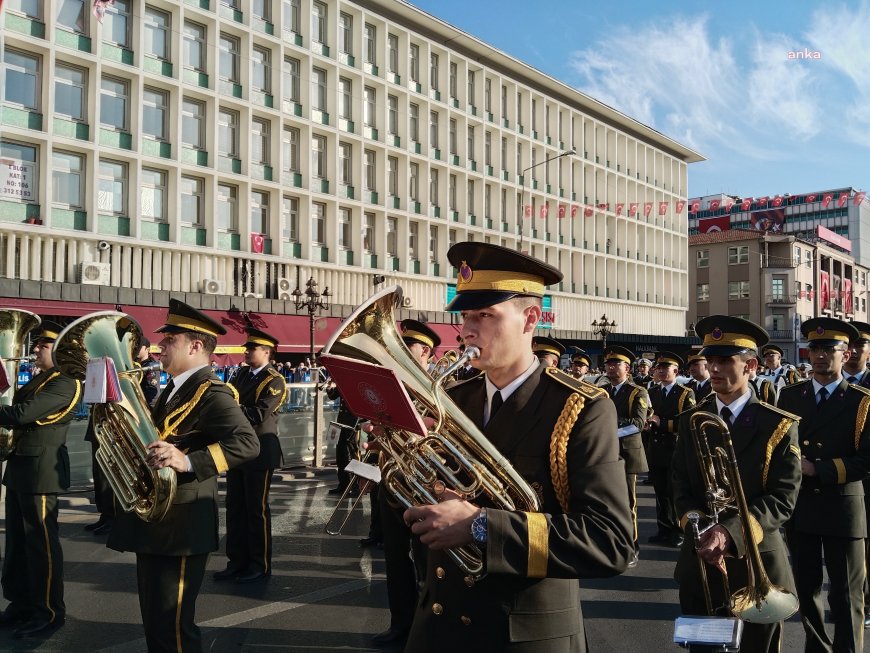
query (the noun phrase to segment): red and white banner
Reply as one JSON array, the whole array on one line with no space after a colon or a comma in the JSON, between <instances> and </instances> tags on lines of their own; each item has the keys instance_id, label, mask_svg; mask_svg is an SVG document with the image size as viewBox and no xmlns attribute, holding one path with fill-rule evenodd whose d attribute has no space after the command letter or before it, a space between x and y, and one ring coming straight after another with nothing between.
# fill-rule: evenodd
<instances>
[{"instance_id":1,"label":"red and white banner","mask_svg":"<svg viewBox=\"0 0 870 653\"><path fill-rule=\"evenodd\" d=\"M851 252L852 246L850 241L844 237L820 225L817 225L816 232L818 238L832 244L849 252Z\"/></svg>"},{"instance_id":2,"label":"red and white banner","mask_svg":"<svg viewBox=\"0 0 870 653\"><path fill-rule=\"evenodd\" d=\"M820 271L820 308L823 310L830 308L830 288L829 273L825 271Z\"/></svg>"},{"instance_id":3,"label":"red and white banner","mask_svg":"<svg viewBox=\"0 0 870 653\"><path fill-rule=\"evenodd\" d=\"M723 215L699 220L699 232L703 234L707 233L720 232L730 230L730 215Z\"/></svg>"},{"instance_id":4,"label":"red and white banner","mask_svg":"<svg viewBox=\"0 0 870 653\"><path fill-rule=\"evenodd\" d=\"M263 234L257 233L251 233L251 253L263 253L264 249L264 245L265 239Z\"/></svg>"},{"instance_id":5,"label":"red and white banner","mask_svg":"<svg viewBox=\"0 0 870 653\"><path fill-rule=\"evenodd\" d=\"M843 282L843 294L844 312L847 314L853 314L852 306L853 302L852 297L852 280L844 277Z\"/></svg>"}]
</instances>

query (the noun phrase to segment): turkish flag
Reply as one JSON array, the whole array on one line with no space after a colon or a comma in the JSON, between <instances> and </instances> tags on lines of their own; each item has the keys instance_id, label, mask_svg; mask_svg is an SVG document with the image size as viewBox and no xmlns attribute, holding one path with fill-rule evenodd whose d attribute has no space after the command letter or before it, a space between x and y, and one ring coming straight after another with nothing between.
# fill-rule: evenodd
<instances>
[{"instance_id":1,"label":"turkish flag","mask_svg":"<svg viewBox=\"0 0 870 653\"><path fill-rule=\"evenodd\" d=\"M541 206L539 210L539 217L542 218L546 218L548 215L549 207L547 203L546 203L542 205Z\"/></svg>"},{"instance_id":2,"label":"turkish flag","mask_svg":"<svg viewBox=\"0 0 870 653\"><path fill-rule=\"evenodd\" d=\"M730 215L718 216L699 220L698 227L700 233L710 233L730 230Z\"/></svg>"},{"instance_id":3,"label":"turkish flag","mask_svg":"<svg viewBox=\"0 0 870 653\"><path fill-rule=\"evenodd\" d=\"M862 203L866 196L866 192L857 192L854 197L853 200L853 204L855 205L859 205Z\"/></svg>"},{"instance_id":4,"label":"turkish flag","mask_svg":"<svg viewBox=\"0 0 870 653\"><path fill-rule=\"evenodd\" d=\"M724 204L724 208L730 213L735 202L732 198L727 198Z\"/></svg>"},{"instance_id":5,"label":"turkish flag","mask_svg":"<svg viewBox=\"0 0 870 653\"><path fill-rule=\"evenodd\" d=\"M639 204L637 203L630 203L629 206L629 216L635 217L637 214Z\"/></svg>"},{"instance_id":6,"label":"turkish flag","mask_svg":"<svg viewBox=\"0 0 870 653\"><path fill-rule=\"evenodd\" d=\"M558 217L560 218L564 218L566 213L566 207L564 204L560 204L558 208Z\"/></svg>"},{"instance_id":7,"label":"turkish flag","mask_svg":"<svg viewBox=\"0 0 870 653\"><path fill-rule=\"evenodd\" d=\"M820 295L821 309L826 309L830 308L830 292L829 273L826 271L820 271Z\"/></svg>"},{"instance_id":8,"label":"turkish flag","mask_svg":"<svg viewBox=\"0 0 870 653\"><path fill-rule=\"evenodd\" d=\"M662 216L666 215L669 203L667 202L660 202L659 205L659 215Z\"/></svg>"},{"instance_id":9,"label":"turkish flag","mask_svg":"<svg viewBox=\"0 0 870 653\"><path fill-rule=\"evenodd\" d=\"M721 204L721 200L717 199L709 201L709 210L711 211L715 211L719 209Z\"/></svg>"},{"instance_id":10,"label":"turkish flag","mask_svg":"<svg viewBox=\"0 0 870 653\"><path fill-rule=\"evenodd\" d=\"M838 199L837 205L838 207L842 207L846 205L848 201L849 196L849 192L845 192L841 193Z\"/></svg>"},{"instance_id":11,"label":"turkish flag","mask_svg":"<svg viewBox=\"0 0 870 653\"><path fill-rule=\"evenodd\" d=\"M609 210L609 204L605 203L599 203L598 206L599 210L604 211Z\"/></svg>"},{"instance_id":12,"label":"turkish flag","mask_svg":"<svg viewBox=\"0 0 870 653\"><path fill-rule=\"evenodd\" d=\"M572 205L571 207L570 214L572 218L576 217L579 208L578 205Z\"/></svg>"},{"instance_id":13,"label":"turkish flag","mask_svg":"<svg viewBox=\"0 0 870 653\"><path fill-rule=\"evenodd\" d=\"M264 249L264 242L265 240L263 234L257 233L251 233L251 249L252 253L263 253Z\"/></svg>"},{"instance_id":14,"label":"turkish flag","mask_svg":"<svg viewBox=\"0 0 870 653\"><path fill-rule=\"evenodd\" d=\"M689 211L695 213L699 211L700 211L700 201L696 200L690 204L690 208Z\"/></svg>"},{"instance_id":15,"label":"turkish flag","mask_svg":"<svg viewBox=\"0 0 870 653\"><path fill-rule=\"evenodd\" d=\"M530 205L524 205L524 217L528 217L527 218L532 216L532 206Z\"/></svg>"},{"instance_id":16,"label":"turkish flag","mask_svg":"<svg viewBox=\"0 0 870 653\"><path fill-rule=\"evenodd\" d=\"M592 216L594 212L593 208L589 206L585 206L587 207L584 207L584 216L588 218Z\"/></svg>"},{"instance_id":17,"label":"turkish flag","mask_svg":"<svg viewBox=\"0 0 870 653\"><path fill-rule=\"evenodd\" d=\"M652 209L653 203L651 202L647 202L645 203L644 204L644 216L648 218L650 214Z\"/></svg>"},{"instance_id":18,"label":"turkish flag","mask_svg":"<svg viewBox=\"0 0 870 653\"><path fill-rule=\"evenodd\" d=\"M844 309L845 313L850 314L853 312L852 301L852 281L847 278L843 278L843 289L842 294L844 301Z\"/></svg>"},{"instance_id":19,"label":"turkish flag","mask_svg":"<svg viewBox=\"0 0 870 653\"><path fill-rule=\"evenodd\" d=\"M768 203L769 198L766 196L762 196L764 197L760 197L756 200L758 207L759 208L766 207Z\"/></svg>"},{"instance_id":20,"label":"turkish flag","mask_svg":"<svg viewBox=\"0 0 870 653\"><path fill-rule=\"evenodd\" d=\"M829 193L825 193L823 197L822 202L822 206L826 209L833 200L833 194Z\"/></svg>"},{"instance_id":21,"label":"turkish flag","mask_svg":"<svg viewBox=\"0 0 870 653\"><path fill-rule=\"evenodd\" d=\"M752 203L752 199L751 197L749 198L744 198L741 203L740 205L740 209L744 211L748 211L751 207Z\"/></svg>"},{"instance_id":22,"label":"turkish flag","mask_svg":"<svg viewBox=\"0 0 870 653\"><path fill-rule=\"evenodd\" d=\"M780 196L775 196L773 200L773 206L778 208L779 207L783 204L783 198Z\"/></svg>"},{"instance_id":23,"label":"turkish flag","mask_svg":"<svg viewBox=\"0 0 870 653\"><path fill-rule=\"evenodd\" d=\"M686 201L680 200L675 203L675 212L677 213L681 213L686 205Z\"/></svg>"},{"instance_id":24,"label":"turkish flag","mask_svg":"<svg viewBox=\"0 0 870 653\"><path fill-rule=\"evenodd\" d=\"M625 205L624 203L617 203L616 206L616 216L620 216L621 215Z\"/></svg>"},{"instance_id":25,"label":"turkish flag","mask_svg":"<svg viewBox=\"0 0 870 653\"><path fill-rule=\"evenodd\" d=\"M806 202L809 203L815 202L817 198L817 194L811 194L806 196Z\"/></svg>"}]
</instances>

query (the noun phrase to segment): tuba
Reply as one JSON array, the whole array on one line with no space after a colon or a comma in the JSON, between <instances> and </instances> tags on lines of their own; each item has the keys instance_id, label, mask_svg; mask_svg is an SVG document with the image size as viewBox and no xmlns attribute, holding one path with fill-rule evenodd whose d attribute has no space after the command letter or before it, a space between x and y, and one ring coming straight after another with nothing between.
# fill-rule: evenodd
<instances>
[{"instance_id":1,"label":"tuba","mask_svg":"<svg viewBox=\"0 0 870 653\"><path fill-rule=\"evenodd\" d=\"M719 516L724 510L736 510L739 516L747 549L746 557L748 585L731 594L727 582L727 576L723 569L723 579L726 596L730 596L729 611L737 618L750 623L769 624L788 619L798 610L798 600L792 593L770 581L762 562L759 548L753 537L749 519L750 515L728 426L718 415L698 410L689 417L690 429L704 484L708 515L692 511L686 516L691 525L696 549L700 546L700 535L717 524ZM712 615L713 611L705 564L700 556L696 556L704 591L707 610ZM712 449L708 434L710 430L718 432L722 444ZM702 530L698 526L702 518L706 518L707 526Z\"/></svg>"},{"instance_id":2,"label":"tuba","mask_svg":"<svg viewBox=\"0 0 870 653\"><path fill-rule=\"evenodd\" d=\"M152 469L147 463L147 445L160 439L140 386L143 368L134 366L133 355L141 346L143 336L141 326L125 313L107 311L89 314L68 325L58 336L53 351L54 363L65 373L84 382L89 358L111 357L117 370L122 400L116 403L93 404L91 414L96 439L99 444L96 457L120 506L127 512L134 511L143 521L156 522L163 518L171 505L176 490L176 476L172 468Z\"/></svg>"},{"instance_id":3,"label":"tuba","mask_svg":"<svg viewBox=\"0 0 870 653\"><path fill-rule=\"evenodd\" d=\"M384 434L374 435L381 449L380 459L382 486L394 500L406 508L419 505L436 504L445 490L450 489L470 500L483 498L487 504L500 509L536 512L540 509L537 494L496 447L491 444L472 421L447 396L441 385L454 371L480 354L476 347L470 347L434 381L419 365L403 342L396 326L394 307L401 305L402 291L399 286L383 289L354 311L324 348L323 353L373 363L392 370L403 384L419 412L436 421L425 437L396 429L384 428ZM476 545L468 545L448 550L448 554L466 574L477 577L483 573L483 554Z\"/></svg>"},{"instance_id":4,"label":"tuba","mask_svg":"<svg viewBox=\"0 0 870 653\"><path fill-rule=\"evenodd\" d=\"M0 309L0 358L2 358L10 388L0 395L0 405L11 405L18 376L18 362L24 360L33 360L32 356L26 356L26 344L25 340L29 332L41 324L41 318L30 312L22 309ZM6 461L15 449L17 439L13 430L5 427L0 427L0 461Z\"/></svg>"}]
</instances>

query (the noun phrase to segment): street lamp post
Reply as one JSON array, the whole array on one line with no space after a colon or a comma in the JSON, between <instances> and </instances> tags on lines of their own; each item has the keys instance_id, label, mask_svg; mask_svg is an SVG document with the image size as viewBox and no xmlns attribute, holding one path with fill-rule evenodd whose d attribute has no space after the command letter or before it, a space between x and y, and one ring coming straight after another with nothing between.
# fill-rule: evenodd
<instances>
[{"instance_id":1,"label":"street lamp post","mask_svg":"<svg viewBox=\"0 0 870 653\"><path fill-rule=\"evenodd\" d=\"M607 320L606 314L603 314L600 320L595 320L590 324L593 328L593 335L600 335L602 338L604 351L606 354L607 337L614 331L617 326L616 322Z\"/></svg>"},{"instance_id":2,"label":"street lamp post","mask_svg":"<svg viewBox=\"0 0 870 653\"><path fill-rule=\"evenodd\" d=\"M297 287L292 294L297 314L301 309L306 308L309 316L310 336L309 346L311 367L311 375L314 381L314 465L320 468L323 464L323 439L321 431L322 413L322 404L319 386L319 369L315 357L315 317L320 310L328 310L331 295L328 286L320 293L317 289L317 282L311 276L306 284L306 289L304 293Z\"/></svg>"},{"instance_id":3,"label":"street lamp post","mask_svg":"<svg viewBox=\"0 0 870 653\"><path fill-rule=\"evenodd\" d=\"M567 156L576 154L576 148L572 148L561 153L547 158L535 164L524 169L521 174L522 183L520 209L519 236L519 251L522 251L523 241L523 221L525 217L524 212L524 203L526 184L526 174L535 168L549 163L557 159Z\"/></svg>"}]
</instances>

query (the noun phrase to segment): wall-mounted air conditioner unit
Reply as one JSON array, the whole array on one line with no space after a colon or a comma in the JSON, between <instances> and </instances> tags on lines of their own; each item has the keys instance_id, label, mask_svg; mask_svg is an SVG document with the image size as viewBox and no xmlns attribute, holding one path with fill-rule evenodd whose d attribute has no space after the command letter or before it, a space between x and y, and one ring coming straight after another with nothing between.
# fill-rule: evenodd
<instances>
[{"instance_id":1,"label":"wall-mounted air conditioner unit","mask_svg":"<svg viewBox=\"0 0 870 653\"><path fill-rule=\"evenodd\" d=\"M244 296L246 298L250 298L261 299L265 296L262 293L246 292L245 291Z\"/></svg>"},{"instance_id":2,"label":"wall-mounted air conditioner unit","mask_svg":"<svg viewBox=\"0 0 870 653\"><path fill-rule=\"evenodd\" d=\"M277 287L278 299L283 300L289 300L293 299L292 294L293 287L289 278L279 278L277 281Z\"/></svg>"},{"instance_id":3,"label":"wall-mounted air conditioner unit","mask_svg":"<svg viewBox=\"0 0 870 653\"><path fill-rule=\"evenodd\" d=\"M212 295L221 295L225 294L224 289L224 283L222 280L212 279L203 279L201 286L202 293Z\"/></svg>"},{"instance_id":4,"label":"wall-mounted air conditioner unit","mask_svg":"<svg viewBox=\"0 0 870 653\"><path fill-rule=\"evenodd\" d=\"M411 297L406 296L402 298L402 305L405 309L406 308L413 306L413 302Z\"/></svg>"},{"instance_id":5,"label":"wall-mounted air conditioner unit","mask_svg":"<svg viewBox=\"0 0 870 653\"><path fill-rule=\"evenodd\" d=\"M79 279L81 284L90 285L110 285L110 276L111 264L106 262L82 262L79 270L80 274Z\"/></svg>"}]
</instances>

